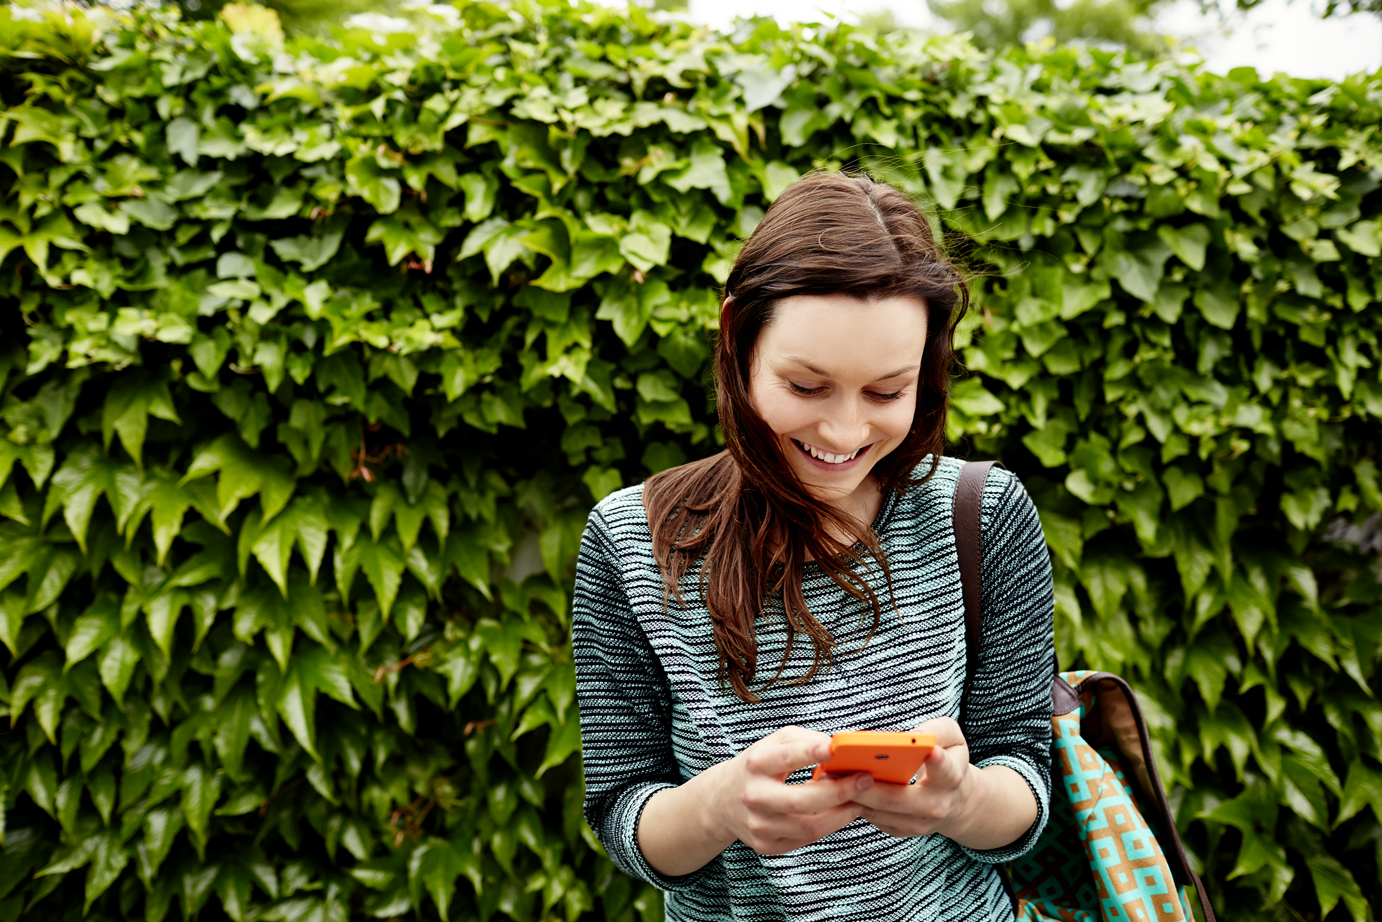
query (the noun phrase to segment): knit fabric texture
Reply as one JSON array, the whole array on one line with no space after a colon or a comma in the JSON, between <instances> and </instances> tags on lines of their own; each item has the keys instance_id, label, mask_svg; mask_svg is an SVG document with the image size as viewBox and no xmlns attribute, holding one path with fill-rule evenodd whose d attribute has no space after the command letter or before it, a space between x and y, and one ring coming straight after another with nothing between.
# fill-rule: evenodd
<instances>
[{"instance_id":1,"label":"knit fabric texture","mask_svg":"<svg viewBox=\"0 0 1382 922\"><path fill-rule=\"evenodd\" d=\"M870 607L850 597L813 563L807 563L802 585L809 610L836 637L835 664L803 685L781 682L759 689L781 664L787 639L781 616L758 620L758 703L746 703L718 680L718 657L708 611L696 590L697 569L684 582L685 608L670 598L653 556L641 485L610 494L591 512L578 560L572 627L586 784L585 817L618 868L663 890L668 920L871 920L1011 920L1014 913L994 865L1025 854L1047 823L1050 777L1053 588L1049 558L1037 511L1016 477L998 467L988 473L982 504L982 643L964 725L972 765L1006 765L1027 780L1038 806L1037 820L1009 847L977 852L940 835L896 839L860 818L832 835L783 855L764 856L737 841L700 870L678 878L660 875L644 858L635 838L641 811L656 792L679 784L785 726L794 725L832 733L853 730L906 731L935 716L958 718L966 670L965 616L951 517L955 483L963 462L943 457L934 476L923 485L886 498L873 525L891 569L894 611L879 569L869 575L885 611L872 638L864 643L873 620ZM812 662L811 643L798 638L782 676L804 677ZM808 767L788 777L788 784L808 781Z\"/></svg>"}]
</instances>

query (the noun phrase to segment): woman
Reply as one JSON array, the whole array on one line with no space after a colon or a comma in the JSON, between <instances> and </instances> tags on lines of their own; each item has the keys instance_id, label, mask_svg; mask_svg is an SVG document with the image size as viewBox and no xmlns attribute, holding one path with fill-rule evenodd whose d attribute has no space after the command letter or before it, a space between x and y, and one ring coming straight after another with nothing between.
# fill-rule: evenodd
<instances>
[{"instance_id":1,"label":"woman","mask_svg":"<svg viewBox=\"0 0 1382 922\"><path fill-rule=\"evenodd\" d=\"M782 193L744 246L727 282L716 354L718 410L728 450L609 496L592 511L579 557L573 619L588 820L618 867L665 890L668 919L885 920L1012 919L1013 909L994 866L1025 853L1045 826L1049 789L1053 601L1049 561L1036 512L1019 483L1001 468L990 473L984 490L982 566L985 633L962 729L956 720L967 678L963 608L950 504L961 463L942 457L954 328L968 303L963 282L939 254L924 220L904 193L868 178L819 172ZM937 744L912 785L877 783L864 774L808 780L836 731L913 729L936 734Z\"/></svg>"}]
</instances>

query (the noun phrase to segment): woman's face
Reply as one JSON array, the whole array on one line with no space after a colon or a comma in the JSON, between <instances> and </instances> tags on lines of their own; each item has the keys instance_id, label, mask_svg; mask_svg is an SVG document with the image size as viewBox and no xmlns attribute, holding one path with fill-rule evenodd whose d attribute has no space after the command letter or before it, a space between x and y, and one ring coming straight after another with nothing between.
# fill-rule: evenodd
<instances>
[{"instance_id":1,"label":"woman's face","mask_svg":"<svg viewBox=\"0 0 1382 922\"><path fill-rule=\"evenodd\" d=\"M909 296L869 301L838 294L790 297L779 302L772 321L760 332L750 370L749 394L756 411L776 435L785 458L812 495L858 517L869 516L877 497L870 476L875 465L907 437L914 415L920 367L928 327L925 303Z\"/></svg>"}]
</instances>

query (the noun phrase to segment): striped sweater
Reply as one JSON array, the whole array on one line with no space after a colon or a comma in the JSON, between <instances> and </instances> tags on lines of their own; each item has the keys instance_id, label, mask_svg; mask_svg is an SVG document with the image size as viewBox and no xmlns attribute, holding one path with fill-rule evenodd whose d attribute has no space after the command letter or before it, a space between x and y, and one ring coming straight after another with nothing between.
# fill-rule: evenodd
<instances>
[{"instance_id":1,"label":"striped sweater","mask_svg":"<svg viewBox=\"0 0 1382 922\"><path fill-rule=\"evenodd\" d=\"M796 725L831 733L849 730L906 731L934 716L958 717L966 666L963 602L951 518L952 497L961 462L946 458L927 484L885 499L873 526L890 563L897 612L886 609L873 639L863 644L873 617L866 605L849 597L816 565L807 563L803 589L810 611L836 637L835 664L803 685L775 683L750 705L717 680L718 658L708 613L692 591L685 608L666 602L639 486L618 491L599 503L589 517L578 561L572 627L586 784L585 816L617 867L664 890L668 920L898 920L1008 920L1014 917L995 867L1029 850L1046 823L1049 800L1053 590L1048 553L1034 505L1016 478L1001 468L990 471L984 490L982 546L984 633L965 726L973 764L1010 766L1029 783L1038 806L1038 819L1016 843L990 851L974 851L939 835L894 839L860 818L830 836L784 855L763 857L738 841L701 869L681 877L665 877L645 862L635 833L642 809L653 793L677 785L783 726ZM758 622L759 676L772 676L784 655L785 633L780 616ZM811 644L798 642L783 677L802 677L811 666ZM807 780L810 768L788 778L788 784Z\"/></svg>"}]
</instances>

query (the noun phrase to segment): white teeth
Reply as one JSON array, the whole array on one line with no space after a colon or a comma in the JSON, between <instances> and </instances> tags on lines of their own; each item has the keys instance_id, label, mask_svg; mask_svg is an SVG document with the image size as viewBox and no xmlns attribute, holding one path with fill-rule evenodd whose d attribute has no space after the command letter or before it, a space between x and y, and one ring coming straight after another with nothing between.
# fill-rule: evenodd
<instances>
[{"instance_id":1,"label":"white teeth","mask_svg":"<svg viewBox=\"0 0 1382 922\"><path fill-rule=\"evenodd\" d=\"M856 457L862 449L857 449L853 452L848 454L834 454L821 451L806 443L797 441L797 444L814 457L827 463L832 464L840 464L851 460Z\"/></svg>"}]
</instances>

